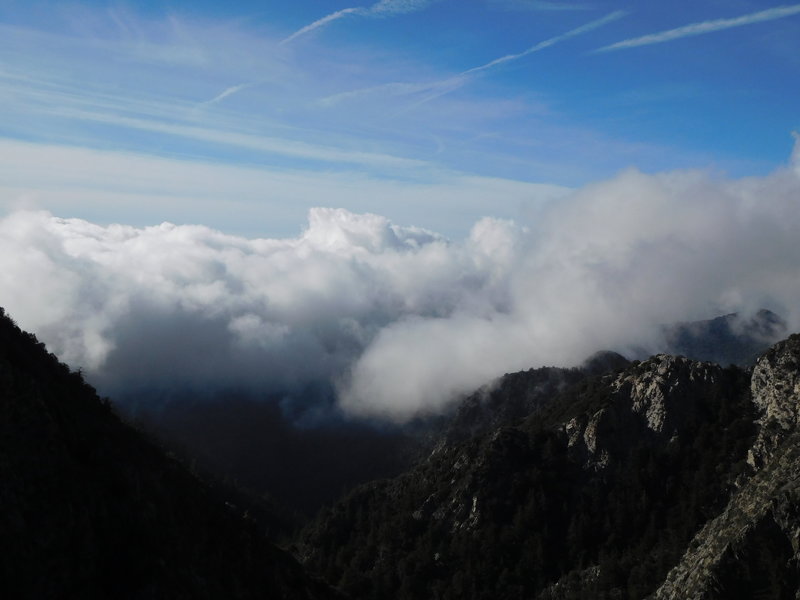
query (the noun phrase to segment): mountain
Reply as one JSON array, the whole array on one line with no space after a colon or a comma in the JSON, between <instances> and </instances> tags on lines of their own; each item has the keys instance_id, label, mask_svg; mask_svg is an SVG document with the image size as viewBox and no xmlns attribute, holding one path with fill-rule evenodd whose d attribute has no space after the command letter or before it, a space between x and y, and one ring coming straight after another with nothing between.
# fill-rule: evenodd
<instances>
[{"instance_id":1,"label":"mountain","mask_svg":"<svg viewBox=\"0 0 800 600\"><path fill-rule=\"evenodd\" d=\"M445 599L691 598L794 598L799 589L800 477L800 335L773 346L751 370L661 354L610 373L547 386L554 374L529 372L505 377L489 392L499 405L507 397L512 406L533 408L528 417L473 429L455 428L460 434L436 446L431 454L403 475L359 487L319 515L298 538L295 553L311 569L356 598ZM530 402L542 388L554 395Z\"/></svg>"},{"instance_id":2,"label":"mountain","mask_svg":"<svg viewBox=\"0 0 800 600\"><path fill-rule=\"evenodd\" d=\"M247 399L228 398L233 418L217 405L202 406L201 424L217 422L220 435L209 439L208 460L242 447L226 439L250 427L249 439L264 431L272 434L251 460L256 478L260 459L287 459L304 489L312 489L319 469L359 456L355 471L339 470L309 497L331 494L334 483L367 477L371 452L379 475L394 463L397 473L356 486L321 511L294 539L289 554L272 543L269 536L290 531L286 515L258 498L190 470L149 436L119 419L111 405L0 311L0 571L0 596L12 598L115 598L130 599L215 598L495 600L796 598L800 585L800 334L773 345L748 367L721 365L663 353L632 363L612 352L599 353L574 370L548 367L507 374L465 398L450 414L378 440L379 430L294 433ZM766 313L750 328L730 316L691 329L698 336L722 342L743 335L760 344L784 325ZM426 449L409 467L395 461L399 453L409 456ZM307 457L290 453L317 444L324 442ZM742 356L754 348L744 345L735 350ZM174 427L180 427L183 413L175 412Z\"/></svg>"},{"instance_id":3,"label":"mountain","mask_svg":"<svg viewBox=\"0 0 800 600\"><path fill-rule=\"evenodd\" d=\"M697 360L715 362L722 365L735 364L742 366L752 366L760 355L771 345L787 335L787 322L779 315L763 308L750 317L736 313L733 313L707 320L673 324L662 329L666 344L665 353L681 355Z\"/></svg>"},{"instance_id":4,"label":"mountain","mask_svg":"<svg viewBox=\"0 0 800 600\"><path fill-rule=\"evenodd\" d=\"M122 422L81 376L57 361L34 336L23 332L0 310L0 548L0 597L20 599L79 598L163 599L274 598L316 600L340 598L329 586L309 576L293 558L268 541L259 522L239 503L244 498L231 490L201 480L138 431Z\"/></svg>"},{"instance_id":5,"label":"mountain","mask_svg":"<svg viewBox=\"0 0 800 600\"><path fill-rule=\"evenodd\" d=\"M602 351L594 354L577 368L543 367L504 375L461 400L436 433L437 444L450 444L472 438L479 434L516 421L546 407L557 394L588 377L620 369L628 365L629 361L616 352Z\"/></svg>"}]
</instances>

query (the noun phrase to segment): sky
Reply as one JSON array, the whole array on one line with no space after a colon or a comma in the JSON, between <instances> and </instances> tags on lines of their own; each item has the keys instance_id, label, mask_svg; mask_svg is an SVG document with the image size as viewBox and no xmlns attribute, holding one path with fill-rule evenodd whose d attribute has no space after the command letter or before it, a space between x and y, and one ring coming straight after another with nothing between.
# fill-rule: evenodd
<instances>
[{"instance_id":1,"label":"sky","mask_svg":"<svg viewBox=\"0 0 800 600\"><path fill-rule=\"evenodd\" d=\"M0 5L0 105L1 209L41 208L106 224L201 223L248 237L297 235L311 206L323 205L384 215L400 223L431 228L453 239L464 238L479 217L528 218L544 204L575 188L634 166L649 173L678 168L709 168L736 176L764 174L785 160L791 149L790 133L800 125L792 98L798 95L800 6L747 1L659 2L579 2L519 0L386 0L362 4L329 0L236 2L46 2L7 0Z\"/></svg>"},{"instance_id":2,"label":"sky","mask_svg":"<svg viewBox=\"0 0 800 600\"><path fill-rule=\"evenodd\" d=\"M800 289L798 154L791 133L800 129L800 5L750 1L640 2L529 0L441 0L182 2L48 2L5 0L0 12L0 305L108 394L139 387L244 385L296 394L321 383L331 386L345 411L402 420L442 406L502 372L546 364L575 364L594 350L650 343L662 323L766 306L800 326L795 300Z\"/></svg>"}]
</instances>

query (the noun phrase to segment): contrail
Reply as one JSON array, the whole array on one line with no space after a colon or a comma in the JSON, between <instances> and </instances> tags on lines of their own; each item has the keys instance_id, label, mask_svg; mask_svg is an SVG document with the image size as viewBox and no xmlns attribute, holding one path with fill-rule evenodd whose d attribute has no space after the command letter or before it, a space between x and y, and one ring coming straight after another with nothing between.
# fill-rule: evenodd
<instances>
[{"instance_id":1,"label":"contrail","mask_svg":"<svg viewBox=\"0 0 800 600\"><path fill-rule=\"evenodd\" d=\"M507 55L491 61L483 65L469 69L456 76L460 77L492 68L498 65L516 60L533 53L537 52L567 39L586 33L623 17L628 14L627 11L618 10L603 17L562 34L548 39L537 44L520 53Z\"/></svg>"},{"instance_id":2,"label":"contrail","mask_svg":"<svg viewBox=\"0 0 800 600\"><path fill-rule=\"evenodd\" d=\"M303 35L350 14L358 14L366 16L372 15L375 16L401 14L412 12L423 9L434 0L381 0L369 7L356 7L346 8L330 14L300 29L282 41L281 44L286 44Z\"/></svg>"},{"instance_id":3,"label":"contrail","mask_svg":"<svg viewBox=\"0 0 800 600\"><path fill-rule=\"evenodd\" d=\"M346 8L328 15L302 28L283 40L280 44L285 44L326 24L350 14L357 13L364 11L365 9L357 7Z\"/></svg>"},{"instance_id":4,"label":"contrail","mask_svg":"<svg viewBox=\"0 0 800 600\"><path fill-rule=\"evenodd\" d=\"M321 99L320 104L326 106L330 106L342 101L367 94L383 92L393 95L408 95L431 91L431 93L401 112L407 111L453 91L464 85L472 75L488 70L501 64L510 62L539 51L565 40L588 32L627 15L626 11L619 10L611 13L601 18L559 35L541 42L519 53L506 55L479 66L473 67L446 79L427 83L414 83L394 82L337 94Z\"/></svg>"},{"instance_id":5,"label":"contrail","mask_svg":"<svg viewBox=\"0 0 800 600\"><path fill-rule=\"evenodd\" d=\"M407 110L412 109L444 95L464 85L472 75L489 70L499 65L517 60L531 54L552 46L565 40L588 32L628 15L627 11L617 10L603 17L562 34L543 41L519 53L506 55L479 66L468 69L448 79L434 83L430 87L434 92L410 106Z\"/></svg>"},{"instance_id":6,"label":"contrail","mask_svg":"<svg viewBox=\"0 0 800 600\"><path fill-rule=\"evenodd\" d=\"M252 83L244 83L229 87L213 98L209 100L202 103L203 106L209 106L217 103L228 97L256 84Z\"/></svg>"},{"instance_id":7,"label":"contrail","mask_svg":"<svg viewBox=\"0 0 800 600\"><path fill-rule=\"evenodd\" d=\"M781 6L734 18L712 20L690 24L678 28L621 41L598 49L596 52L603 52L666 42L681 38L709 33L722 30L786 17L800 13L800 4Z\"/></svg>"}]
</instances>

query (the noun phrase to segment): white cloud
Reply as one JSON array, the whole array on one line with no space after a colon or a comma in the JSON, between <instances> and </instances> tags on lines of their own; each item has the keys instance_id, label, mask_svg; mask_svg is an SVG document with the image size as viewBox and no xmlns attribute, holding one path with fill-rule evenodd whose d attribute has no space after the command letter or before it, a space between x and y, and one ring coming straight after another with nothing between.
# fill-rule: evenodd
<instances>
[{"instance_id":1,"label":"white cloud","mask_svg":"<svg viewBox=\"0 0 800 600\"><path fill-rule=\"evenodd\" d=\"M732 181L716 178L705 172L674 172L653 176L630 170L609 181L591 185L557 205L523 237L496 230L488 237L494 243L513 240L511 257L492 264L493 273L502 265L502 283L481 288L481 294L506 297L490 309L458 306L447 316L406 318L385 326L357 362L341 386L342 405L362 414L384 414L399 419L435 408L505 372L548 364L572 365L599 348L624 349L636 344L658 349L658 324L711 317L731 311L749 312L765 305L788 317L792 330L800 329L800 311L795 298L800 297L800 251L795 241L800 234L800 172L795 165L766 177Z\"/></svg>"},{"instance_id":2,"label":"white cloud","mask_svg":"<svg viewBox=\"0 0 800 600\"><path fill-rule=\"evenodd\" d=\"M77 219L60 219L45 212L19 211L0 220L0 305L74 367L82 366L104 393L180 387L206 389L238 387L300 395L308 386L336 382L341 406L352 413L402 420L420 412L440 411L451 399L507 371L547 364L573 365L597 349L656 343L659 324L767 307L784 314L793 329L800 327L800 247L800 151L790 165L764 177L731 180L701 171L681 171L650 175L629 169L613 179L590 185L559 201L525 225L497 219L479 219L466 240L453 243L430 231L398 226L382 216L326 208L310 211L308 227L300 236L280 239L246 239L199 226L101 226Z\"/></svg>"},{"instance_id":3,"label":"white cloud","mask_svg":"<svg viewBox=\"0 0 800 600\"><path fill-rule=\"evenodd\" d=\"M800 13L800 4L776 7L734 18L715 19L691 24L665 31L625 40L600 48L597 52L603 52L666 42L686 37L694 36L787 17Z\"/></svg>"}]
</instances>

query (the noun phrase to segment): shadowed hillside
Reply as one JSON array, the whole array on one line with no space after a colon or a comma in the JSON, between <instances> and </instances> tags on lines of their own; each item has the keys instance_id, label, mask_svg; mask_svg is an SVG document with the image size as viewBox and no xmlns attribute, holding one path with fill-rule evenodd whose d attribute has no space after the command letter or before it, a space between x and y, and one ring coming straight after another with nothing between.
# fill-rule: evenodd
<instances>
[{"instance_id":1,"label":"shadowed hillside","mask_svg":"<svg viewBox=\"0 0 800 600\"><path fill-rule=\"evenodd\" d=\"M140 433L123 423L80 375L57 361L34 336L23 332L0 311L0 543L0 595L6 598L88 598L185 599L254 598L321 599L339 597L326 586L308 577L293 559L267 541L259 524L242 511L223 490L202 482Z\"/></svg>"}]
</instances>

